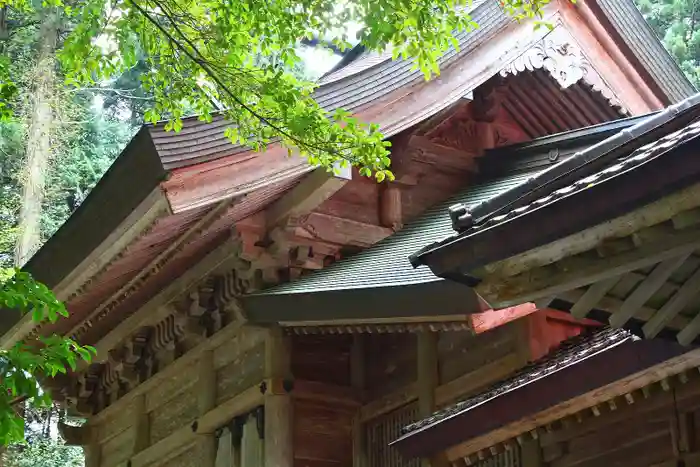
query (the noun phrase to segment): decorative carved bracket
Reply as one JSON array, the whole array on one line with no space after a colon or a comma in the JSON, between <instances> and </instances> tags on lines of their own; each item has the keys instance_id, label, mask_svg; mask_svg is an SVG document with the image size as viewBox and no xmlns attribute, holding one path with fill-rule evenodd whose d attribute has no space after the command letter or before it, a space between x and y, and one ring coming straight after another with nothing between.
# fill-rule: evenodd
<instances>
[{"instance_id":1,"label":"decorative carved bracket","mask_svg":"<svg viewBox=\"0 0 700 467\"><path fill-rule=\"evenodd\" d=\"M544 70L558 83L561 88L565 89L579 82L583 82L602 95L609 102L611 106L619 108L625 114L630 112L617 97L613 91L596 70L571 35L560 24L552 31L517 58L504 67L500 72L501 76L516 75L525 71Z\"/></svg>"}]
</instances>

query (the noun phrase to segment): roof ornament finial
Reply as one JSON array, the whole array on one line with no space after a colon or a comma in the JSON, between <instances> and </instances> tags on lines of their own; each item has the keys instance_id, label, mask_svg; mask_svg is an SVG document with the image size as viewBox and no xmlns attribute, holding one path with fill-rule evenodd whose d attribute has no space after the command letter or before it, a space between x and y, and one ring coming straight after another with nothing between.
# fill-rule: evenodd
<instances>
[{"instance_id":1,"label":"roof ornament finial","mask_svg":"<svg viewBox=\"0 0 700 467\"><path fill-rule=\"evenodd\" d=\"M452 223L453 230L460 232L468 229L472 227L474 223L472 214L468 207L463 204L455 204L449 207L449 213Z\"/></svg>"}]
</instances>

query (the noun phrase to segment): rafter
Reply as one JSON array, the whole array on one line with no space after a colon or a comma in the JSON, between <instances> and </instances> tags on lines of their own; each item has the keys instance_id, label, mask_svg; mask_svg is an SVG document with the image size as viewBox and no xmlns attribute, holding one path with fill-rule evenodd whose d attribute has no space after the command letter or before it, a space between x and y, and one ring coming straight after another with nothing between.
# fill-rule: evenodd
<instances>
[{"instance_id":1,"label":"rafter","mask_svg":"<svg viewBox=\"0 0 700 467\"><path fill-rule=\"evenodd\" d=\"M267 208L266 213L266 220L269 227L280 225L290 218L308 213L334 194L353 178L350 167L338 168L338 173L333 173L321 168L315 170L303 178L300 183Z\"/></svg>"},{"instance_id":2,"label":"rafter","mask_svg":"<svg viewBox=\"0 0 700 467\"><path fill-rule=\"evenodd\" d=\"M671 258L658 264L647 278L646 277L626 299L618 311L611 316L609 321L611 326L615 328L620 328L630 319L635 316L636 312L652 297L655 292L661 288L670 277L689 257L691 253L685 253L675 258ZM668 321L667 318L664 323Z\"/></svg>"}]
</instances>

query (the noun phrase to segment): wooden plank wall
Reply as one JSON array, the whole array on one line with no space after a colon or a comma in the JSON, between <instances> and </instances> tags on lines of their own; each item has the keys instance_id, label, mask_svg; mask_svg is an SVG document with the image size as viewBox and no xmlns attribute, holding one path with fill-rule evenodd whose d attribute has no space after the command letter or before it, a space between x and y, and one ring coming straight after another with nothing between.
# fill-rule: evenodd
<instances>
[{"instance_id":1,"label":"wooden plank wall","mask_svg":"<svg viewBox=\"0 0 700 467\"><path fill-rule=\"evenodd\" d=\"M338 399L330 400L312 396L302 398L294 397L294 467L352 467L352 426L353 418L358 405L348 398L347 404ZM295 379L316 383L321 383L328 388L351 388L350 358L353 336L347 335L328 336L322 335L310 335L306 336L294 336L292 340L292 372Z\"/></svg>"},{"instance_id":2,"label":"wooden plank wall","mask_svg":"<svg viewBox=\"0 0 700 467\"><path fill-rule=\"evenodd\" d=\"M90 462L86 467L113 467L125 465L131 460L131 466L146 465L156 467L163 465L178 467L203 466L203 457L207 448L206 438L214 435L191 436L193 424L213 409L228 405L228 410L236 404L237 398L254 399L246 395L265 379L264 364L265 330L244 326L237 332L228 331L228 338L212 337L218 341L214 347L198 353L198 358L184 358L168 367L90 420L89 425L93 435ZM203 359L210 359L213 377L207 377L202 370L207 363ZM204 400L203 395L208 389L212 392L213 404ZM222 414L221 424L230 421ZM215 441L212 437L210 445L215 446ZM211 457L216 452L205 454Z\"/></svg>"},{"instance_id":3,"label":"wooden plank wall","mask_svg":"<svg viewBox=\"0 0 700 467\"><path fill-rule=\"evenodd\" d=\"M624 400L599 407L589 413L579 414L578 420L567 421L561 428L542 433L539 437L543 459L548 467L596 467L601 465L627 467L671 467L700 465L700 389L698 382L693 382L694 388L686 387L678 394L675 387L647 399L640 397L630 406ZM685 459L685 464L678 464L679 459Z\"/></svg>"},{"instance_id":4,"label":"wooden plank wall","mask_svg":"<svg viewBox=\"0 0 700 467\"><path fill-rule=\"evenodd\" d=\"M365 439L366 460L364 464L354 464L361 467L376 467L389 464L393 467L411 467L418 464L413 460L402 459L388 447L383 445L387 438L398 438L400 426L416 421L437 409L465 398L507 376L525 364L530 356L525 333L529 331L526 320L519 320L478 336L465 332L452 332L440 333L435 336L407 334L369 335L365 339L366 397L358 417L364 425L363 432ZM423 467L431 464L427 461L423 461ZM423 375L419 385L418 374Z\"/></svg>"}]
</instances>

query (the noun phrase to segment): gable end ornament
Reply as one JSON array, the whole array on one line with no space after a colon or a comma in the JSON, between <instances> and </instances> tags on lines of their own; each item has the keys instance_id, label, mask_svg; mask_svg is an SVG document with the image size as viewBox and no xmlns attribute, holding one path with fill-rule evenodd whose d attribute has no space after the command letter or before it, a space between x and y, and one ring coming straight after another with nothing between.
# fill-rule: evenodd
<instances>
[{"instance_id":1,"label":"gable end ornament","mask_svg":"<svg viewBox=\"0 0 700 467\"><path fill-rule=\"evenodd\" d=\"M623 114L630 114L628 110L596 70L576 43L564 30L557 29L535 43L522 54L501 69L500 76L516 75L523 72L532 72L536 70L544 70L553 78L562 89L566 89L581 81L603 96L611 106L618 108Z\"/></svg>"}]
</instances>

